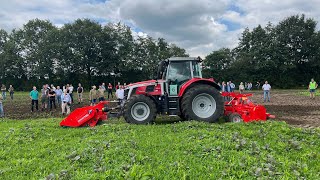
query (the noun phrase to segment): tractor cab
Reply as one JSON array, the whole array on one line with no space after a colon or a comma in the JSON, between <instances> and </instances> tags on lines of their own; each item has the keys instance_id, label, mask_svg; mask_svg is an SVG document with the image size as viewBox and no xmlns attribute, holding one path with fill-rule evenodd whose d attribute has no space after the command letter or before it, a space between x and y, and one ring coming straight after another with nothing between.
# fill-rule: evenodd
<instances>
[{"instance_id":1,"label":"tractor cab","mask_svg":"<svg viewBox=\"0 0 320 180\"><path fill-rule=\"evenodd\" d=\"M167 90L169 96L178 96L179 91L182 85L193 78L202 78L201 68L200 64L202 61L200 57L196 58L186 57L174 57L160 62L158 72L157 79L165 80L168 89Z\"/></svg>"}]
</instances>

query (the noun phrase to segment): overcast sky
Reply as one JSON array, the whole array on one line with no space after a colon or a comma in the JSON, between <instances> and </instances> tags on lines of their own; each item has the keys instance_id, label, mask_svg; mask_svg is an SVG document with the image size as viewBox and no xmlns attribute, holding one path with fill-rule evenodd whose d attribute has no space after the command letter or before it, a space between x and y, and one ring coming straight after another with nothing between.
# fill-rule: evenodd
<instances>
[{"instance_id":1,"label":"overcast sky","mask_svg":"<svg viewBox=\"0 0 320 180\"><path fill-rule=\"evenodd\" d=\"M303 14L314 19L319 22L320 18L320 0L309 0L305 1L301 0L0 0L0 28L10 31L14 28L20 28L31 19L39 18L49 20L57 26L61 26L65 23L69 23L79 18L88 18L93 19L103 24L120 21L130 26L135 33L143 35L148 34L154 38L163 37L168 41L186 49L191 56L204 56L222 47L227 47L232 48L236 46L241 33L246 26L251 29L259 24L264 25L269 21L275 24L281 20L289 16L299 14Z\"/></svg>"}]
</instances>

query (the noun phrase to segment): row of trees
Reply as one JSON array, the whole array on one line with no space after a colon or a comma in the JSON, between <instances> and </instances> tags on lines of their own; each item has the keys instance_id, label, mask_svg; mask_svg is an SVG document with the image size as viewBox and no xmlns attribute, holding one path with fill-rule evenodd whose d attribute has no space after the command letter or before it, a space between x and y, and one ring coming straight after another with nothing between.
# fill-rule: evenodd
<instances>
[{"instance_id":1,"label":"row of trees","mask_svg":"<svg viewBox=\"0 0 320 180\"><path fill-rule=\"evenodd\" d=\"M39 85L45 83L61 84L82 82L86 86L103 82L112 82L116 79L118 81L134 82L150 78L152 77L159 61L172 56L188 56L185 50L179 47L174 44L170 44L162 38L155 40L148 36L146 37L134 36L129 26L120 23L114 24L101 25L97 22L87 19L79 19L60 28L54 26L51 22L37 19L30 21L21 28L8 33L0 28L0 83L12 84L19 89L29 89L33 85Z\"/></svg>"},{"instance_id":2,"label":"row of trees","mask_svg":"<svg viewBox=\"0 0 320 180\"><path fill-rule=\"evenodd\" d=\"M285 88L306 86L312 77L320 81L320 32L316 30L317 23L314 19L307 18L303 15L295 15L287 18L275 25L270 23L265 27L258 26L252 30L245 29L236 48L232 49L224 48L213 52L205 57L205 62L206 68L204 72L205 76L215 77L219 80L232 80L238 83L241 81L250 81L252 82L268 80L273 85L280 88Z\"/></svg>"}]
</instances>

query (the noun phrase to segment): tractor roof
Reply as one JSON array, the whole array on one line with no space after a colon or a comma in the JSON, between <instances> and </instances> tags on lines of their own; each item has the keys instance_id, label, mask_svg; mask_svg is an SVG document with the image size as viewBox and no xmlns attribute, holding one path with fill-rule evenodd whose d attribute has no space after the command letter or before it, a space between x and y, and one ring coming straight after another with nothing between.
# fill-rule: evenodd
<instances>
[{"instance_id":1,"label":"tractor roof","mask_svg":"<svg viewBox=\"0 0 320 180\"><path fill-rule=\"evenodd\" d=\"M203 60L199 57L172 57L167 60L171 61L201 61Z\"/></svg>"}]
</instances>

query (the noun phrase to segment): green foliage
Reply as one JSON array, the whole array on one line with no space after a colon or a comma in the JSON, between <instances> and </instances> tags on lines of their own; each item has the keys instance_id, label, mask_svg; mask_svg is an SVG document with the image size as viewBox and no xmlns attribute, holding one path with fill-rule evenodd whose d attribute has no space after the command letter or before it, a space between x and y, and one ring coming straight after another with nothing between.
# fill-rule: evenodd
<instances>
[{"instance_id":1,"label":"green foliage","mask_svg":"<svg viewBox=\"0 0 320 180\"><path fill-rule=\"evenodd\" d=\"M280 88L299 87L308 84L311 78L320 79L319 67L320 59L320 54L319 31L316 31L317 22L312 19L307 18L303 15L295 15L287 18L275 25L269 24L264 28L259 25L251 31L247 28L243 32L237 47L230 51L223 49L215 51L206 57L206 66L210 67L210 73L214 75L219 75L216 78L221 81L232 80L238 82L242 81L253 82L268 80L274 86ZM231 59L226 62L222 62L221 59ZM229 65L221 67L221 63ZM221 58L222 51L224 58ZM220 70L223 74L219 74Z\"/></svg>"},{"instance_id":2,"label":"green foliage","mask_svg":"<svg viewBox=\"0 0 320 180\"><path fill-rule=\"evenodd\" d=\"M13 84L16 89L25 90L35 85L39 87L43 83L52 83L57 84L68 83L72 83L76 84L80 82L87 88L93 84L97 84L103 82L112 82L116 79L123 82L134 82L151 78L156 68L159 61L174 56L188 56L185 50L173 44L169 44L162 38L155 40L150 37L134 37L129 26L119 23L102 26L97 22L87 19L79 19L60 28L55 27L51 22L37 19L31 20L20 29L14 30L9 34L0 28L0 62L2 66L0 68L0 83ZM111 75L116 74L116 77Z\"/></svg>"},{"instance_id":3,"label":"green foliage","mask_svg":"<svg viewBox=\"0 0 320 180\"><path fill-rule=\"evenodd\" d=\"M113 120L92 128L87 127L81 128L64 128L57 126L61 119L46 119L17 121L13 120L0 120L0 135L0 179L40 179L44 178L53 179L154 179L217 179L221 178L242 179L319 179L320 164L318 160L320 156L319 129L309 130L291 127L282 122L275 122L240 124L227 123L223 124L211 124L193 121L173 123L160 118L158 124L148 125L133 125L125 123L124 120Z\"/></svg>"}]
</instances>

